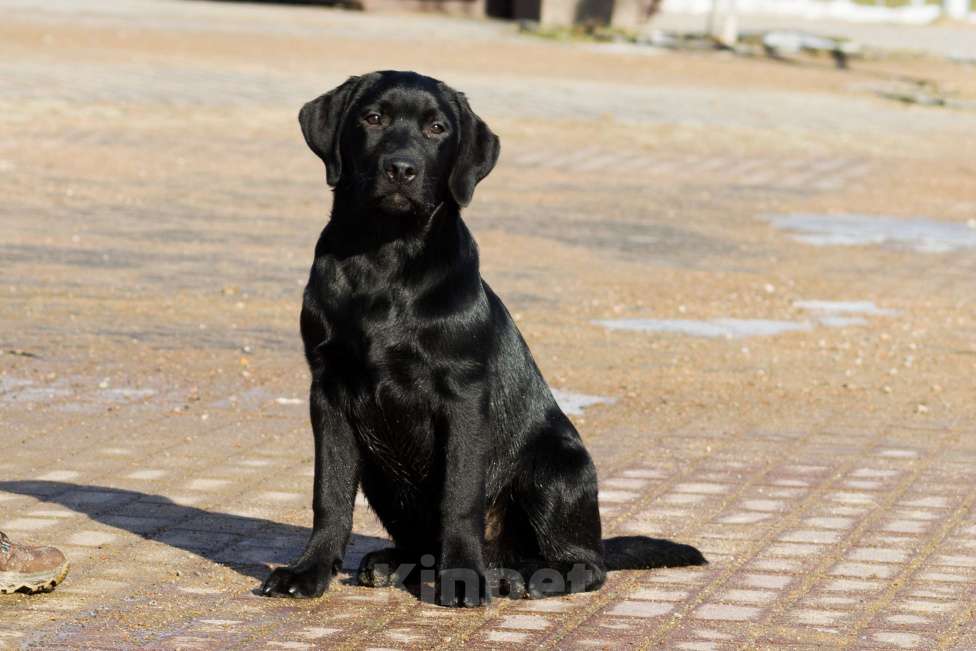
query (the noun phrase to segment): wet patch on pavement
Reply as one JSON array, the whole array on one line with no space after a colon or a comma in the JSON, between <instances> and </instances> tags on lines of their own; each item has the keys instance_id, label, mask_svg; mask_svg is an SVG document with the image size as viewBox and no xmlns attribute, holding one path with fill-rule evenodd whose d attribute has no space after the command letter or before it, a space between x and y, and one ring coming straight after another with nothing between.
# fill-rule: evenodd
<instances>
[{"instance_id":1,"label":"wet patch on pavement","mask_svg":"<svg viewBox=\"0 0 976 651\"><path fill-rule=\"evenodd\" d=\"M592 322L612 330L685 334L690 336L716 338L737 338L755 336L771 336L789 332L808 331L813 328L813 323L806 321L788 321L757 319L742 319L720 318L711 320L661 319L629 319L599 320Z\"/></svg>"},{"instance_id":2,"label":"wet patch on pavement","mask_svg":"<svg viewBox=\"0 0 976 651\"><path fill-rule=\"evenodd\" d=\"M158 409L161 404L175 404L170 391L161 396L159 388L122 386L113 386L109 378L101 379L73 375L43 381L0 375L0 404L50 408L63 412L74 413L101 413L107 408L146 403L152 399L152 409Z\"/></svg>"},{"instance_id":3,"label":"wet patch on pavement","mask_svg":"<svg viewBox=\"0 0 976 651\"><path fill-rule=\"evenodd\" d=\"M877 307L873 301L839 301L817 300L801 300L793 302L794 307L808 311L827 315L848 314L859 314L873 316L895 316L898 312L894 310Z\"/></svg>"},{"instance_id":4,"label":"wet patch on pavement","mask_svg":"<svg viewBox=\"0 0 976 651\"><path fill-rule=\"evenodd\" d=\"M880 308L870 301L846 301L803 300L794 302L794 307L810 313L811 319L789 320L720 318L705 320L677 319L626 319L598 320L591 322L611 330L683 334L696 337L734 339L748 337L766 337L792 332L808 332L819 326L838 328L868 324L866 316L894 316L898 311Z\"/></svg>"},{"instance_id":5,"label":"wet patch on pavement","mask_svg":"<svg viewBox=\"0 0 976 651\"><path fill-rule=\"evenodd\" d=\"M972 220L966 223L945 222L927 218L897 218L888 216L845 213L839 214L791 213L776 215L763 215L762 218L770 222L776 228L790 232L794 240L817 246L862 246L873 245L912 250L923 253L943 253L966 249L976 248L976 221Z\"/></svg>"},{"instance_id":6,"label":"wet patch on pavement","mask_svg":"<svg viewBox=\"0 0 976 651\"><path fill-rule=\"evenodd\" d=\"M593 405L600 404L612 404L616 402L615 398L609 397L588 395L560 389L551 388L552 394L560 408L568 415L581 415L584 409Z\"/></svg>"}]
</instances>

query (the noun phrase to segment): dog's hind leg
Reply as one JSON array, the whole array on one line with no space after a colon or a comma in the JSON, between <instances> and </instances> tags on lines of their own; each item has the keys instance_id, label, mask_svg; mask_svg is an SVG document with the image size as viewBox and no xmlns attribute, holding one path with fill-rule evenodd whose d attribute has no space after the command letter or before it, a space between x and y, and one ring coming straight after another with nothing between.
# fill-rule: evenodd
<instances>
[{"instance_id":1,"label":"dog's hind leg","mask_svg":"<svg viewBox=\"0 0 976 651\"><path fill-rule=\"evenodd\" d=\"M568 419L560 413L553 418L555 425L535 442L523 469L517 499L535 535L540 559L525 558L518 570L525 580L525 591L531 597L597 590L606 579L598 504L596 470L590 457Z\"/></svg>"}]
</instances>

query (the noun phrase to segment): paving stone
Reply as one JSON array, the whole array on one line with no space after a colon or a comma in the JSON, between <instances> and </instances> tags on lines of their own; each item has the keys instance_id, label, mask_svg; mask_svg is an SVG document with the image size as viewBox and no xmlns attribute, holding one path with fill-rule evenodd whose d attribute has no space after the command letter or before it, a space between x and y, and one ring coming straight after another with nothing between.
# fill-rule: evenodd
<instances>
[{"instance_id":1,"label":"paving stone","mask_svg":"<svg viewBox=\"0 0 976 651\"><path fill-rule=\"evenodd\" d=\"M599 500L602 502L627 502L639 497L639 494L631 491L615 490L601 490L599 493Z\"/></svg>"},{"instance_id":2,"label":"paving stone","mask_svg":"<svg viewBox=\"0 0 976 651\"><path fill-rule=\"evenodd\" d=\"M194 479L187 484L187 488L194 490L198 490L207 491L219 489L225 487L231 483L227 480L203 478L200 479Z\"/></svg>"},{"instance_id":3,"label":"paving stone","mask_svg":"<svg viewBox=\"0 0 976 651\"><path fill-rule=\"evenodd\" d=\"M807 625L824 626L834 625L838 621L846 617L848 613L841 611L802 609L793 611L792 616L797 622Z\"/></svg>"},{"instance_id":4,"label":"paving stone","mask_svg":"<svg viewBox=\"0 0 976 651\"><path fill-rule=\"evenodd\" d=\"M750 510L763 511L777 511L781 510L785 507L785 503L780 500L752 499L754 500L745 500L743 503L743 507Z\"/></svg>"},{"instance_id":5,"label":"paving stone","mask_svg":"<svg viewBox=\"0 0 976 651\"><path fill-rule=\"evenodd\" d=\"M757 619L762 609L753 607L721 604L706 604L697 609L694 613L695 617L701 619L731 621L748 621Z\"/></svg>"},{"instance_id":6,"label":"paving stone","mask_svg":"<svg viewBox=\"0 0 976 651\"><path fill-rule=\"evenodd\" d=\"M773 555L789 557L804 557L816 555L820 550L817 545L809 544L802 544L782 543L772 545L768 548L768 552Z\"/></svg>"},{"instance_id":7,"label":"paving stone","mask_svg":"<svg viewBox=\"0 0 976 651\"><path fill-rule=\"evenodd\" d=\"M803 566L799 561L775 558L769 559L763 559L755 561L753 565L756 569L765 570L775 572L796 572Z\"/></svg>"},{"instance_id":8,"label":"paving stone","mask_svg":"<svg viewBox=\"0 0 976 651\"><path fill-rule=\"evenodd\" d=\"M958 607L956 604L917 600L910 600L899 604L899 607L905 610L918 613L948 613L954 610Z\"/></svg>"},{"instance_id":9,"label":"paving stone","mask_svg":"<svg viewBox=\"0 0 976 651\"><path fill-rule=\"evenodd\" d=\"M861 592L879 590L882 586L881 582L851 579L837 579L829 582L825 585L825 589L840 592Z\"/></svg>"},{"instance_id":10,"label":"paving stone","mask_svg":"<svg viewBox=\"0 0 976 651\"><path fill-rule=\"evenodd\" d=\"M748 586L760 588L777 589L781 589L785 587L792 581L792 577L788 576L765 574L746 574L742 579L742 584Z\"/></svg>"},{"instance_id":11,"label":"paving stone","mask_svg":"<svg viewBox=\"0 0 976 651\"><path fill-rule=\"evenodd\" d=\"M829 571L831 575L856 577L863 578L889 578L894 574L895 570L890 565L862 563L843 562L836 565Z\"/></svg>"},{"instance_id":12,"label":"paving stone","mask_svg":"<svg viewBox=\"0 0 976 651\"><path fill-rule=\"evenodd\" d=\"M816 530L799 530L784 534L779 538L782 540L792 542L825 544L836 543L840 540L840 534L832 531Z\"/></svg>"},{"instance_id":13,"label":"paving stone","mask_svg":"<svg viewBox=\"0 0 976 651\"><path fill-rule=\"evenodd\" d=\"M518 629L539 630L545 629L549 626L549 622L544 617L528 615L510 615L502 618L498 625L502 628Z\"/></svg>"},{"instance_id":14,"label":"paving stone","mask_svg":"<svg viewBox=\"0 0 976 651\"><path fill-rule=\"evenodd\" d=\"M697 494L676 493L663 496L663 501L667 503L678 504L695 504L703 502L706 500L706 496ZM683 514L683 512L677 511L673 512L677 514Z\"/></svg>"},{"instance_id":15,"label":"paving stone","mask_svg":"<svg viewBox=\"0 0 976 651\"><path fill-rule=\"evenodd\" d=\"M57 520L40 518L14 518L4 522L5 529L12 531L34 531L48 528L57 524Z\"/></svg>"},{"instance_id":16,"label":"paving stone","mask_svg":"<svg viewBox=\"0 0 976 651\"><path fill-rule=\"evenodd\" d=\"M666 614L672 610L673 606L669 604L650 601L628 601L621 602L608 611L610 615L640 617L656 617Z\"/></svg>"},{"instance_id":17,"label":"paving stone","mask_svg":"<svg viewBox=\"0 0 976 651\"><path fill-rule=\"evenodd\" d=\"M511 631L488 631L487 638L490 642L509 643L517 643L526 640L529 636L525 633L519 633Z\"/></svg>"},{"instance_id":18,"label":"paving stone","mask_svg":"<svg viewBox=\"0 0 976 651\"><path fill-rule=\"evenodd\" d=\"M957 583L968 583L972 582L972 577L962 574L957 574L941 572L926 572L918 575L919 580Z\"/></svg>"},{"instance_id":19,"label":"paving stone","mask_svg":"<svg viewBox=\"0 0 976 651\"><path fill-rule=\"evenodd\" d=\"M38 479L49 481L67 481L76 479L80 476L79 472L67 470L57 470L48 472L38 477Z\"/></svg>"},{"instance_id":20,"label":"paving stone","mask_svg":"<svg viewBox=\"0 0 976 651\"><path fill-rule=\"evenodd\" d=\"M717 642L701 641L694 641L692 642L687 642L679 643L676 648L691 651L719 651L721 648Z\"/></svg>"},{"instance_id":21,"label":"paving stone","mask_svg":"<svg viewBox=\"0 0 976 651\"><path fill-rule=\"evenodd\" d=\"M145 480L154 480L162 478L168 474L166 470L150 469L144 469L130 473L125 476L132 479Z\"/></svg>"},{"instance_id":22,"label":"paving stone","mask_svg":"<svg viewBox=\"0 0 976 651\"><path fill-rule=\"evenodd\" d=\"M861 468L854 470L850 476L857 477L884 478L891 478L896 476L901 472L897 470L878 468Z\"/></svg>"},{"instance_id":23,"label":"paving stone","mask_svg":"<svg viewBox=\"0 0 976 651\"><path fill-rule=\"evenodd\" d=\"M847 555L851 560L893 563L899 563L904 561L908 558L908 553L900 550L879 548L855 548Z\"/></svg>"},{"instance_id":24,"label":"paving stone","mask_svg":"<svg viewBox=\"0 0 976 651\"><path fill-rule=\"evenodd\" d=\"M935 557L934 561L936 564L954 567L965 568L976 568L976 556L950 555L940 555Z\"/></svg>"},{"instance_id":25,"label":"paving stone","mask_svg":"<svg viewBox=\"0 0 976 651\"><path fill-rule=\"evenodd\" d=\"M805 525L813 527L820 527L828 529L842 530L851 528L855 522L852 518L836 517L821 517L817 518L809 518L803 521Z\"/></svg>"},{"instance_id":26,"label":"paving stone","mask_svg":"<svg viewBox=\"0 0 976 651\"><path fill-rule=\"evenodd\" d=\"M891 615L886 618L887 621L893 624L900 625L921 625L928 624L931 620L927 618L916 615L900 614Z\"/></svg>"},{"instance_id":27,"label":"paving stone","mask_svg":"<svg viewBox=\"0 0 976 651\"><path fill-rule=\"evenodd\" d=\"M928 641L923 637L912 633L900 632L878 632L873 635L873 639L877 641L896 648L917 649Z\"/></svg>"},{"instance_id":28,"label":"paving stone","mask_svg":"<svg viewBox=\"0 0 976 651\"><path fill-rule=\"evenodd\" d=\"M885 524L883 528L886 531L901 533L924 533L928 527L927 523L911 520L894 520Z\"/></svg>"},{"instance_id":29,"label":"paving stone","mask_svg":"<svg viewBox=\"0 0 976 651\"><path fill-rule=\"evenodd\" d=\"M719 522L723 524L753 524L767 520L773 517L769 514L763 513L745 512L724 517Z\"/></svg>"},{"instance_id":30,"label":"paving stone","mask_svg":"<svg viewBox=\"0 0 976 651\"><path fill-rule=\"evenodd\" d=\"M720 597L722 601L728 601L737 603L752 604L767 604L774 600L778 595L775 591L733 589L725 592Z\"/></svg>"},{"instance_id":31,"label":"paving stone","mask_svg":"<svg viewBox=\"0 0 976 651\"><path fill-rule=\"evenodd\" d=\"M117 540L117 535L99 531L92 531L81 531L70 536L67 540L70 544L84 546L102 546Z\"/></svg>"},{"instance_id":32,"label":"paving stone","mask_svg":"<svg viewBox=\"0 0 976 651\"><path fill-rule=\"evenodd\" d=\"M631 469L625 470L621 473L624 477L648 479L661 479L667 477L666 473L659 470L644 468L638 468L636 469Z\"/></svg>"},{"instance_id":33,"label":"paving stone","mask_svg":"<svg viewBox=\"0 0 976 651\"><path fill-rule=\"evenodd\" d=\"M605 480L602 484L610 488L629 489L640 489L645 487L648 483L648 481L643 479L625 478L616 478Z\"/></svg>"},{"instance_id":34,"label":"paving stone","mask_svg":"<svg viewBox=\"0 0 976 651\"><path fill-rule=\"evenodd\" d=\"M903 503L904 506L926 508L944 508L948 506L948 502L947 498L934 496L935 497L929 497L921 498L909 501Z\"/></svg>"},{"instance_id":35,"label":"paving stone","mask_svg":"<svg viewBox=\"0 0 976 651\"><path fill-rule=\"evenodd\" d=\"M689 594L687 591L674 590L670 590L659 588L642 588L628 595L632 599L671 602L681 601L687 598Z\"/></svg>"},{"instance_id":36,"label":"paving stone","mask_svg":"<svg viewBox=\"0 0 976 651\"><path fill-rule=\"evenodd\" d=\"M717 494L727 493L729 489L728 485L711 483L681 483L674 486L674 490L678 492L688 493Z\"/></svg>"}]
</instances>

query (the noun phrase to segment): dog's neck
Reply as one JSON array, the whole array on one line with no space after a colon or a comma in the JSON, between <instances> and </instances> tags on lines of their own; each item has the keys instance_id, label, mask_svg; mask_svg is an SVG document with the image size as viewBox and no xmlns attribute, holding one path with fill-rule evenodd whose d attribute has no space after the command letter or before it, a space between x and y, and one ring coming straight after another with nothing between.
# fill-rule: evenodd
<instances>
[{"instance_id":1,"label":"dog's neck","mask_svg":"<svg viewBox=\"0 0 976 651\"><path fill-rule=\"evenodd\" d=\"M462 222L458 206L453 201L441 201L426 215L391 215L349 199L345 194L336 190L330 221L323 234L317 254L326 252L338 258L360 255L379 255L388 256L392 253L405 260L434 255L447 264L456 255L471 259L477 264L477 251L470 233Z\"/></svg>"}]
</instances>

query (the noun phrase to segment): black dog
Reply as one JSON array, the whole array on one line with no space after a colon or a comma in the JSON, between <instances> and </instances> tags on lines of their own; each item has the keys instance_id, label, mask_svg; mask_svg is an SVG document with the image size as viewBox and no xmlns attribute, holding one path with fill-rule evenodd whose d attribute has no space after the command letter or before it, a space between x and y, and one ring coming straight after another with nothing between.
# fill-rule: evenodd
<instances>
[{"instance_id":1,"label":"black dog","mask_svg":"<svg viewBox=\"0 0 976 651\"><path fill-rule=\"evenodd\" d=\"M396 546L366 555L358 572L361 584L390 585L390 566L436 565L439 604L470 607L484 603L489 593L486 570L507 567L499 586L513 596L598 589L608 570L701 564L706 561L694 547L637 536L602 541L595 468L574 427L557 405L508 311L480 276L477 247L459 212L471 200L476 184L493 169L499 154L499 140L470 108L464 96L439 81L413 73L387 71L356 77L302 107L299 120L308 145L325 162L328 185L335 187L331 218L318 241L301 314L301 330L311 374L310 409L315 442L314 525L305 551L291 566L275 569L261 588L264 595L309 597L321 595L338 569L350 535L354 498L359 484ZM541 570L547 581L532 583Z\"/></svg>"}]
</instances>

